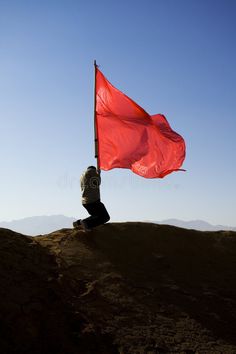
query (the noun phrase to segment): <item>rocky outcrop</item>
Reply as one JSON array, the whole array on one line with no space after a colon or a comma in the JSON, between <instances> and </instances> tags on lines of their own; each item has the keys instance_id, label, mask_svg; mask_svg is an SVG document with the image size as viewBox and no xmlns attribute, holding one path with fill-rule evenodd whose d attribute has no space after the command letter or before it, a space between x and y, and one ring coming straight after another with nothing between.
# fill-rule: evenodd
<instances>
[{"instance_id":1,"label":"rocky outcrop","mask_svg":"<svg viewBox=\"0 0 236 354\"><path fill-rule=\"evenodd\" d=\"M236 262L236 233L228 231L212 232L202 232L183 229L171 226L146 223L110 223L88 233L72 229L63 229L44 236L31 237L18 234L6 229L0 229L0 352L4 354L54 354L155 354L160 353L231 354L236 353L236 284L235 280Z\"/></svg>"}]
</instances>

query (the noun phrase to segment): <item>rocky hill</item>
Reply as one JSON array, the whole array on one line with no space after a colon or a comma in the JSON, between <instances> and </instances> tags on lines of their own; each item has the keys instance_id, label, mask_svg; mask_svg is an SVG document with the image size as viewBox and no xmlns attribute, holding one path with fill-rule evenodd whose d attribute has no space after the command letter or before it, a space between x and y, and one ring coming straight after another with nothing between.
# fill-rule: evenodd
<instances>
[{"instance_id":1,"label":"rocky hill","mask_svg":"<svg viewBox=\"0 0 236 354\"><path fill-rule=\"evenodd\" d=\"M160 353L203 354L236 354L236 232L227 231L211 232L203 232L183 229L172 226L136 223L110 223L88 233L71 229L63 229L47 235L33 237L21 235L7 229L0 229L0 354L156 354Z\"/></svg>"}]
</instances>

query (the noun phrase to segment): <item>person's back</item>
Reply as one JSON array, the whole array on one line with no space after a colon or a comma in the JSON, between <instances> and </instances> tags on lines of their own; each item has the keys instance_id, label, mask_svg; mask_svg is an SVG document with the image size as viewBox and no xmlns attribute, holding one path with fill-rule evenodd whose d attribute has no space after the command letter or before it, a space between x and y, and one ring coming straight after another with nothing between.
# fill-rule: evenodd
<instances>
[{"instance_id":1,"label":"person's back","mask_svg":"<svg viewBox=\"0 0 236 354\"><path fill-rule=\"evenodd\" d=\"M96 167L90 165L85 172L81 176L80 180L82 196L82 203L83 207L87 210L90 215L87 219L79 219L73 223L74 227L78 227L82 226L86 230L90 230L97 226L104 224L111 219L104 205L100 199L100 188L101 180L100 175L97 171Z\"/></svg>"},{"instance_id":2,"label":"person's back","mask_svg":"<svg viewBox=\"0 0 236 354\"><path fill-rule=\"evenodd\" d=\"M91 166L81 175L80 181L82 196L82 204L89 204L97 201L100 200L100 188L101 180L99 175L95 167Z\"/></svg>"}]
</instances>

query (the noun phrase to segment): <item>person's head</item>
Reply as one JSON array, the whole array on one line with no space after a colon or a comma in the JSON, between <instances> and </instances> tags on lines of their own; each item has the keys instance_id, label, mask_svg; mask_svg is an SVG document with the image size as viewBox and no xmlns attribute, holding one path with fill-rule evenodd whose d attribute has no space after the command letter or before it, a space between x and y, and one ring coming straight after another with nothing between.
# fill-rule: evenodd
<instances>
[{"instance_id":1,"label":"person's head","mask_svg":"<svg viewBox=\"0 0 236 354\"><path fill-rule=\"evenodd\" d=\"M87 170L91 169L95 169L96 171L96 167L94 166L89 166L88 165Z\"/></svg>"}]
</instances>

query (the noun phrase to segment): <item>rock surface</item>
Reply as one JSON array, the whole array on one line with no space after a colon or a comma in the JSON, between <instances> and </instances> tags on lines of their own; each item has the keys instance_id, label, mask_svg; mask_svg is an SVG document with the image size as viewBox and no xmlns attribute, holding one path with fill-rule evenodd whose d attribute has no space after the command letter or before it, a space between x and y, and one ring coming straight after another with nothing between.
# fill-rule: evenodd
<instances>
[{"instance_id":1,"label":"rock surface","mask_svg":"<svg viewBox=\"0 0 236 354\"><path fill-rule=\"evenodd\" d=\"M110 223L88 233L72 229L63 229L44 236L31 237L22 235L6 229L0 229L0 354L149 354L168 353L191 354L236 354L236 232L225 231L213 232L203 232L178 228L171 226L132 222L134 223Z\"/></svg>"}]
</instances>

